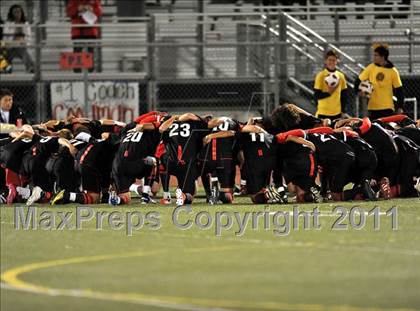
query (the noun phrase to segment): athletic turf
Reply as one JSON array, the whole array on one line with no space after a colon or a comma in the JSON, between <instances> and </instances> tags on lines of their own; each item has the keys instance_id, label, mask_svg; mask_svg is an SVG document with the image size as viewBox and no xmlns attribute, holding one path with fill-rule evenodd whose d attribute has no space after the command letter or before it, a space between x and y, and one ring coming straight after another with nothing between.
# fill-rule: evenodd
<instances>
[{"instance_id":1,"label":"athletic turf","mask_svg":"<svg viewBox=\"0 0 420 311\"><path fill-rule=\"evenodd\" d=\"M402 199L369 203L364 201L358 205L366 213L377 205L380 211L379 215L380 225L378 230L374 230L373 216L366 216L366 224L363 229L331 230L332 225L338 218L331 210L339 204L349 211L356 203L330 204L319 204L321 230L312 229L303 230L303 219L300 219L298 231L291 226L289 235L277 236L274 231L272 220L275 211L292 211L294 204L284 205L258 206L250 204L248 198L238 198L233 205L207 206L201 198L193 207L189 218L185 212L180 213L179 222L184 223L201 211L207 211L214 219L217 212L230 212L235 225L216 237L214 222L209 230L199 230L195 224L188 230L177 229L171 218L175 206L141 205L134 203L127 207L94 206L94 211L110 212L119 211L123 213L137 211L143 214L152 211L160 214L160 229L154 230L146 226L127 237L126 228L112 231L105 216L102 230L96 230L94 220L82 224L82 230L14 230L14 211L13 207L1 207L1 271L2 275L1 310L154 310L389 310L420 310L420 199ZM242 216L247 212L270 211L270 230L264 230L264 218L259 219L259 228L254 230L251 225L252 214L243 236L235 236L238 226L233 211ZM76 205L52 207L38 205L37 215L44 211L76 211ZM392 230L392 217L383 214L393 206L397 207L396 230ZM317 204L296 205L299 210L313 211ZM356 226L360 215L353 213ZM279 223L283 224L285 218L278 214ZM348 215L342 223L349 224ZM74 215L70 222L75 225Z\"/></svg>"}]
</instances>

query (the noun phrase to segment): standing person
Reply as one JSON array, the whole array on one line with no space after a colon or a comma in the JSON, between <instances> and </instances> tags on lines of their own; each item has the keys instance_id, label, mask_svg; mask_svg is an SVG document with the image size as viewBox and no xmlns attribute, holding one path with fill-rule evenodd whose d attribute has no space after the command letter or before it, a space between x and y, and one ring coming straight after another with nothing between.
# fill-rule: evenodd
<instances>
[{"instance_id":1,"label":"standing person","mask_svg":"<svg viewBox=\"0 0 420 311\"><path fill-rule=\"evenodd\" d=\"M91 25L96 24L98 19L102 14L102 8L100 0L69 0L67 7L67 14L71 19L73 25L79 25L77 24L86 25ZM72 40L90 40L99 38L100 32L98 27L81 27L73 26L71 32ZM84 45L79 43L75 43L74 52L82 52ZM94 46L88 46L87 48L88 52L94 55ZM73 72L81 72L81 69L77 68ZM88 70L91 72L94 70L94 66Z\"/></svg>"},{"instance_id":2,"label":"standing person","mask_svg":"<svg viewBox=\"0 0 420 311\"><path fill-rule=\"evenodd\" d=\"M373 46L374 50L374 62L363 70L355 84L355 91L358 92L358 86L360 81L369 80L373 87L373 91L370 95L368 105L368 110L370 119L376 119L392 115L396 109L398 114L403 113L404 100L404 96L401 79L398 71L395 67L389 60L389 50L387 45L383 44L378 44ZM394 93L398 101L394 104L393 97ZM360 91L359 96L365 96Z\"/></svg>"},{"instance_id":3,"label":"standing person","mask_svg":"<svg viewBox=\"0 0 420 311\"><path fill-rule=\"evenodd\" d=\"M21 109L17 106L13 104L13 94L10 90L6 89L0 89L0 124L3 123L8 124L12 124L18 127L22 126L23 124L28 123ZM9 137L6 135L0 134L0 138Z\"/></svg>"},{"instance_id":4,"label":"standing person","mask_svg":"<svg viewBox=\"0 0 420 311\"><path fill-rule=\"evenodd\" d=\"M20 126L26 123L26 119L22 111L15 105L13 105L13 93L6 89L0 89L0 128L5 128L4 124L9 124L17 126ZM0 166L0 191L5 188L6 184L5 183L5 172L4 168ZM0 134L0 139L6 139L10 136L7 134Z\"/></svg>"},{"instance_id":5,"label":"standing person","mask_svg":"<svg viewBox=\"0 0 420 311\"><path fill-rule=\"evenodd\" d=\"M31 31L30 26L26 19L23 9L20 5L12 5L9 10L7 17L7 20L4 25L3 35L6 42L12 42L15 46L8 49L7 54L7 61L10 65L16 56L20 58L23 62L25 66L27 72L32 73L34 72L34 63L31 56L28 52L26 45L30 42L31 36Z\"/></svg>"},{"instance_id":6,"label":"standing person","mask_svg":"<svg viewBox=\"0 0 420 311\"><path fill-rule=\"evenodd\" d=\"M314 87L314 94L317 105L317 109L316 116L322 119L328 118L332 120L340 118L345 112L349 97L345 75L336 69L338 61L338 55L334 50L329 50L325 55L324 60L325 68L316 75ZM332 78L332 82L336 83L332 85L327 83L326 79L327 77Z\"/></svg>"}]
</instances>

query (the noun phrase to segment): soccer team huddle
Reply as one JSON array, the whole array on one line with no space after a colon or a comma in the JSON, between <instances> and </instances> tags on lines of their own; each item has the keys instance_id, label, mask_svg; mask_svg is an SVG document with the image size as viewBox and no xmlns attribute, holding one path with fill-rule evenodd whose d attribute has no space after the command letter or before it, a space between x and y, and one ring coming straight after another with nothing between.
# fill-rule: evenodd
<instances>
[{"instance_id":1,"label":"soccer team huddle","mask_svg":"<svg viewBox=\"0 0 420 311\"><path fill-rule=\"evenodd\" d=\"M200 177L209 204L233 204L235 195L248 195L254 204L285 204L289 202L314 202L388 199L398 197L414 197L420 194L420 122L412 120L405 115L395 115L374 120L353 118L330 121L319 119L294 105L286 103L273 110L267 117L251 118L245 123L226 116L216 118L188 113L180 115L170 115L166 112L154 111L141 115L129 124L110 120L92 120L72 117L65 120L53 120L37 125L24 125L21 129L11 132L9 137L0 140L0 161L8 191L3 195L4 203L11 204L17 202L63 204L70 203L85 204L108 203L112 205L130 204L132 193L137 193L143 203L156 203L156 194L162 186L163 193L160 204L192 204L196 191L196 182ZM170 192L170 176L176 177L177 183L175 194ZM239 180L240 173L240 185L235 185L235 180Z\"/></svg>"}]
</instances>

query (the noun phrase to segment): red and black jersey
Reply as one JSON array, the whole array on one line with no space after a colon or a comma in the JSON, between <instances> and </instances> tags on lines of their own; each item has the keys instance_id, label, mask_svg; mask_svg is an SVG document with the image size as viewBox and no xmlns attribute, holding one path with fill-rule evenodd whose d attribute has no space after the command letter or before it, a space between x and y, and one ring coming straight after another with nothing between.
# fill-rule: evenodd
<instances>
[{"instance_id":1,"label":"red and black jersey","mask_svg":"<svg viewBox=\"0 0 420 311\"><path fill-rule=\"evenodd\" d=\"M22 139L15 141L1 147L0 150L0 163L6 168L10 169L15 172L19 172L22 161L23 156L26 150L28 150L34 143L34 141L30 139Z\"/></svg>"},{"instance_id":2,"label":"red and black jersey","mask_svg":"<svg viewBox=\"0 0 420 311\"><path fill-rule=\"evenodd\" d=\"M255 161L263 160L264 161L268 161L272 158L276 157L278 146L277 140L275 138L272 134L260 133L245 133L240 134L240 143L241 149L244 154L245 160L252 164Z\"/></svg>"},{"instance_id":3,"label":"red and black jersey","mask_svg":"<svg viewBox=\"0 0 420 311\"><path fill-rule=\"evenodd\" d=\"M363 139L353 134L355 132L342 131L344 132L339 132L332 134L332 136L345 143L346 143L352 147L355 151L358 150L374 150L372 146Z\"/></svg>"},{"instance_id":4,"label":"red and black jersey","mask_svg":"<svg viewBox=\"0 0 420 311\"><path fill-rule=\"evenodd\" d=\"M159 143L161 136L157 126L154 130L129 132L129 130L135 127L137 123L133 122L125 127L123 131L121 136L120 145L117 152L117 157L122 158L129 160L137 160L142 159L148 156L153 156Z\"/></svg>"},{"instance_id":5,"label":"red and black jersey","mask_svg":"<svg viewBox=\"0 0 420 311\"><path fill-rule=\"evenodd\" d=\"M170 160L176 162L185 163L196 159L202 148L203 144L202 140L209 132L207 121L201 120L190 120L181 122L177 121L172 124L163 134L163 141L166 147L166 151Z\"/></svg>"},{"instance_id":6,"label":"red and black jersey","mask_svg":"<svg viewBox=\"0 0 420 311\"><path fill-rule=\"evenodd\" d=\"M397 134L404 136L410 139L418 145L420 146L420 129L416 127L403 127L405 128L401 128L396 131Z\"/></svg>"},{"instance_id":7,"label":"red and black jersey","mask_svg":"<svg viewBox=\"0 0 420 311\"><path fill-rule=\"evenodd\" d=\"M95 140L93 139L92 138L90 142L86 142L81 140L76 139L72 139L68 141L70 142L69 143L75 147L78 151L82 150L84 148L92 142Z\"/></svg>"},{"instance_id":8,"label":"red and black jersey","mask_svg":"<svg viewBox=\"0 0 420 311\"><path fill-rule=\"evenodd\" d=\"M113 159L119 145L114 143L114 139L110 138L108 139L90 140L89 143L85 144L83 148L80 149L78 147L83 144L78 145L77 142L74 146L80 150L76 154L75 158L78 165L87 165L101 169L105 167L109 167L110 172L110 165Z\"/></svg>"},{"instance_id":9,"label":"red and black jersey","mask_svg":"<svg viewBox=\"0 0 420 311\"><path fill-rule=\"evenodd\" d=\"M378 155L386 155L398 153L398 148L391 134L379 124L375 123L371 123L368 118L364 118L361 124L355 126L354 128L364 140L368 142L375 150Z\"/></svg>"},{"instance_id":10,"label":"red and black jersey","mask_svg":"<svg viewBox=\"0 0 420 311\"><path fill-rule=\"evenodd\" d=\"M53 153L59 152L58 151L60 146L58 142L59 138L60 137L52 136L40 136L35 134L33 137L34 145L28 150L25 152L31 152L29 153L33 156L39 156L47 158L48 157Z\"/></svg>"},{"instance_id":11,"label":"red and black jersey","mask_svg":"<svg viewBox=\"0 0 420 311\"><path fill-rule=\"evenodd\" d=\"M319 159L320 164L324 164L328 162L340 162L340 158L341 159L347 155L344 154L347 154L354 157L354 153L351 147L343 142L338 140L334 136L329 134L324 134L314 133L312 134L308 134L306 139L312 142L316 147L318 153Z\"/></svg>"},{"instance_id":12,"label":"red and black jersey","mask_svg":"<svg viewBox=\"0 0 420 311\"><path fill-rule=\"evenodd\" d=\"M238 135L235 134L234 136L222 138L212 139L210 143L206 145L203 149L201 153L200 158L213 161L220 160L233 159L237 151L237 143ZM228 118L224 118L224 122L218 126L213 128L210 133L215 133L225 131L233 131L238 133L240 129L240 123L236 120Z\"/></svg>"}]
</instances>

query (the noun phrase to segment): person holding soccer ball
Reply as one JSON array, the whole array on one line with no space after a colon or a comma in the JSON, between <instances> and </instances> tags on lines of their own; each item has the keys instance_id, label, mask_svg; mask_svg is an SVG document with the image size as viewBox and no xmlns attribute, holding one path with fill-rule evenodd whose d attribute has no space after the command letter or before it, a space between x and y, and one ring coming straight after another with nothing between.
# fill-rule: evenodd
<instances>
[{"instance_id":1,"label":"person holding soccer ball","mask_svg":"<svg viewBox=\"0 0 420 311\"><path fill-rule=\"evenodd\" d=\"M324 60L325 68L316 75L314 87L314 94L317 105L317 109L316 116L322 119L330 119L332 120L341 118L345 111L348 101L347 86L346 79L343 73L336 69L338 61L338 54L333 50L328 50L325 55Z\"/></svg>"},{"instance_id":2,"label":"person holding soccer ball","mask_svg":"<svg viewBox=\"0 0 420 311\"><path fill-rule=\"evenodd\" d=\"M365 68L361 73L355 84L355 90L359 96L367 96L366 92L362 92L359 86L368 81L372 84L373 88L369 96L368 107L369 116L372 120L392 115L396 110L398 115L404 112L404 96L401 79L398 71L395 67L389 60L389 52L388 45L384 44L373 44L374 55L373 53L374 62ZM393 98L394 94L397 100L395 104Z\"/></svg>"}]
</instances>

